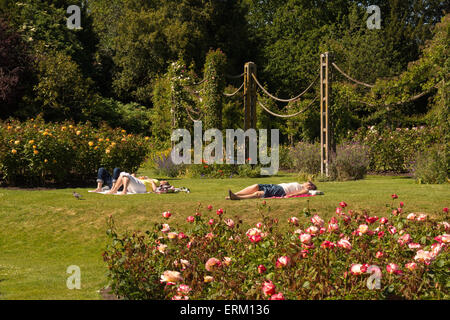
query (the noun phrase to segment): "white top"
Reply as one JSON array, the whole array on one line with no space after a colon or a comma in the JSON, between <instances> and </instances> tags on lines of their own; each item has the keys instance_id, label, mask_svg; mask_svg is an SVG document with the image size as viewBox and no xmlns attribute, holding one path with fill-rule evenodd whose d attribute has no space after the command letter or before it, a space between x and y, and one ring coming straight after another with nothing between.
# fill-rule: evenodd
<instances>
[{"instance_id":1,"label":"white top","mask_svg":"<svg viewBox=\"0 0 450 320\"><path fill-rule=\"evenodd\" d=\"M286 194L286 195L290 195L294 194L303 190L303 186L297 182L293 182L291 183L283 183L279 184L284 190Z\"/></svg>"}]
</instances>

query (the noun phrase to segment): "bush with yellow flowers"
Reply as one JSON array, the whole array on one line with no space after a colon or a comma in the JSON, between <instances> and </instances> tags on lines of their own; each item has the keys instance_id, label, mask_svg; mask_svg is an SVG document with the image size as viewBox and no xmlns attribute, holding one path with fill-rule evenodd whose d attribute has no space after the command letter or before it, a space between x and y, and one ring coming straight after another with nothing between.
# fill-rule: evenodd
<instances>
[{"instance_id":1,"label":"bush with yellow flowers","mask_svg":"<svg viewBox=\"0 0 450 320\"><path fill-rule=\"evenodd\" d=\"M7 185L20 185L37 186L49 184L65 184L85 182L95 179L97 170L100 166L108 168L119 167L124 171L135 172L144 161L149 149L149 138L138 135L128 134L125 130L106 127L94 128L89 123L83 124L76 124L71 122L55 123L46 123L40 118L22 122L15 120L0 123L0 180Z\"/></svg>"}]
</instances>

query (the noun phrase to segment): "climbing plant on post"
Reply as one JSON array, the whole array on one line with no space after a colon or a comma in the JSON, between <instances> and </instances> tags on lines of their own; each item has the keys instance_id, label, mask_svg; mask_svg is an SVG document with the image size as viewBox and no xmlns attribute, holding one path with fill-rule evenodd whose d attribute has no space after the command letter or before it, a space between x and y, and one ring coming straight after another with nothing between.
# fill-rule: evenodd
<instances>
[{"instance_id":1,"label":"climbing plant on post","mask_svg":"<svg viewBox=\"0 0 450 320\"><path fill-rule=\"evenodd\" d=\"M214 50L216 51L210 50L207 55L204 70L204 77L205 81L202 93L204 114L205 114L204 125L205 129L213 128L222 129L222 118L223 94L225 87L225 69L227 61L226 56L220 49Z\"/></svg>"},{"instance_id":2,"label":"climbing plant on post","mask_svg":"<svg viewBox=\"0 0 450 320\"><path fill-rule=\"evenodd\" d=\"M170 92L171 114L172 122L171 124L172 130L184 127L183 126L183 120L185 115L185 111L183 107L183 102L185 94L184 86L189 79L187 75L185 64L180 59L178 61L171 63L168 70L168 76L170 83Z\"/></svg>"}]
</instances>

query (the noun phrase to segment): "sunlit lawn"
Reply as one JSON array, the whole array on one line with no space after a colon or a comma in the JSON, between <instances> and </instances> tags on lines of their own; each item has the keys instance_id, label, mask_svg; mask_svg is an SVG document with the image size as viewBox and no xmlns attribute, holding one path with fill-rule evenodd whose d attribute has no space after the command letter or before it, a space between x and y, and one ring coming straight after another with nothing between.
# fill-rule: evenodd
<instances>
[{"instance_id":1,"label":"sunlit lawn","mask_svg":"<svg viewBox=\"0 0 450 320\"><path fill-rule=\"evenodd\" d=\"M106 268L101 256L106 244L106 218L112 213L120 230L143 230L162 220L161 212L169 210L174 214L169 223L174 227L184 225L186 217L194 213L199 203L203 205L202 212L207 215L206 205L211 204L216 208L222 207L229 214L242 218L245 224L253 224L260 220L255 205L262 200L225 201L226 191L231 188L234 192L253 183L277 183L294 181L293 176L285 175L255 179L173 179L172 185L188 187L192 193L187 194L110 196L88 193L86 189L76 189L86 200L76 200L72 195L73 189L41 190L37 191L0 189L0 299L101 299L98 290L107 285ZM318 183L319 189L325 192L324 196L278 200L267 200L272 209L271 214L278 217L283 225L291 215L298 215L300 219L306 219L301 213L307 202L326 220L333 215L336 205L344 199L352 209L364 209L373 214L386 215L386 204L391 202L391 194L395 192L404 203L407 212L425 212L431 215L441 214L442 208L449 205L450 185L417 185L411 178L371 176L362 181ZM81 267L81 290L70 290L66 288L67 268L70 264Z\"/></svg>"}]
</instances>

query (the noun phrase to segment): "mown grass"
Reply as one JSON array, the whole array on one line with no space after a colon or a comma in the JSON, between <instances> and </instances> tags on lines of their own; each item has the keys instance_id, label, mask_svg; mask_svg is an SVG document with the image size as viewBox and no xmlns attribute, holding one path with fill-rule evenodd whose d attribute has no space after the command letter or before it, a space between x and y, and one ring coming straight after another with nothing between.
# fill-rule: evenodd
<instances>
[{"instance_id":1,"label":"mown grass","mask_svg":"<svg viewBox=\"0 0 450 320\"><path fill-rule=\"evenodd\" d=\"M227 189L235 191L253 183L277 183L294 181L293 175L282 175L256 179L243 179L239 178L219 180L207 179L175 179L171 181L173 185L191 188L190 194L109 196L89 193L84 189L22 190L0 189L0 299L101 299L98 291L107 284L106 267L102 260L102 254L108 240L105 233L107 217L112 213L120 230L143 230L162 220L161 213L170 209L174 216L169 222L172 227L183 227L187 216L194 213L199 203L203 205L202 212L207 215L206 205L212 204L215 209L221 207L233 216L241 217L246 225L253 224L260 220L255 205L262 200L225 201ZM306 219L301 213L307 202L326 220L333 216L335 208L340 201L346 201L353 210L366 210L372 214L386 215L387 209L385 205L391 202L390 194L397 193L407 212L423 212L433 215L441 215L443 207L448 206L449 185L417 185L411 178L401 177L371 176L359 181L318 183L318 188L326 193L322 196L281 200L267 200L272 209L271 214L278 217L282 224L287 225L286 219L296 214L301 220ZM78 265L81 270L81 290L69 290L66 286L67 275L66 270L69 265ZM82 194L86 200L77 200L71 195L74 190Z\"/></svg>"}]
</instances>

